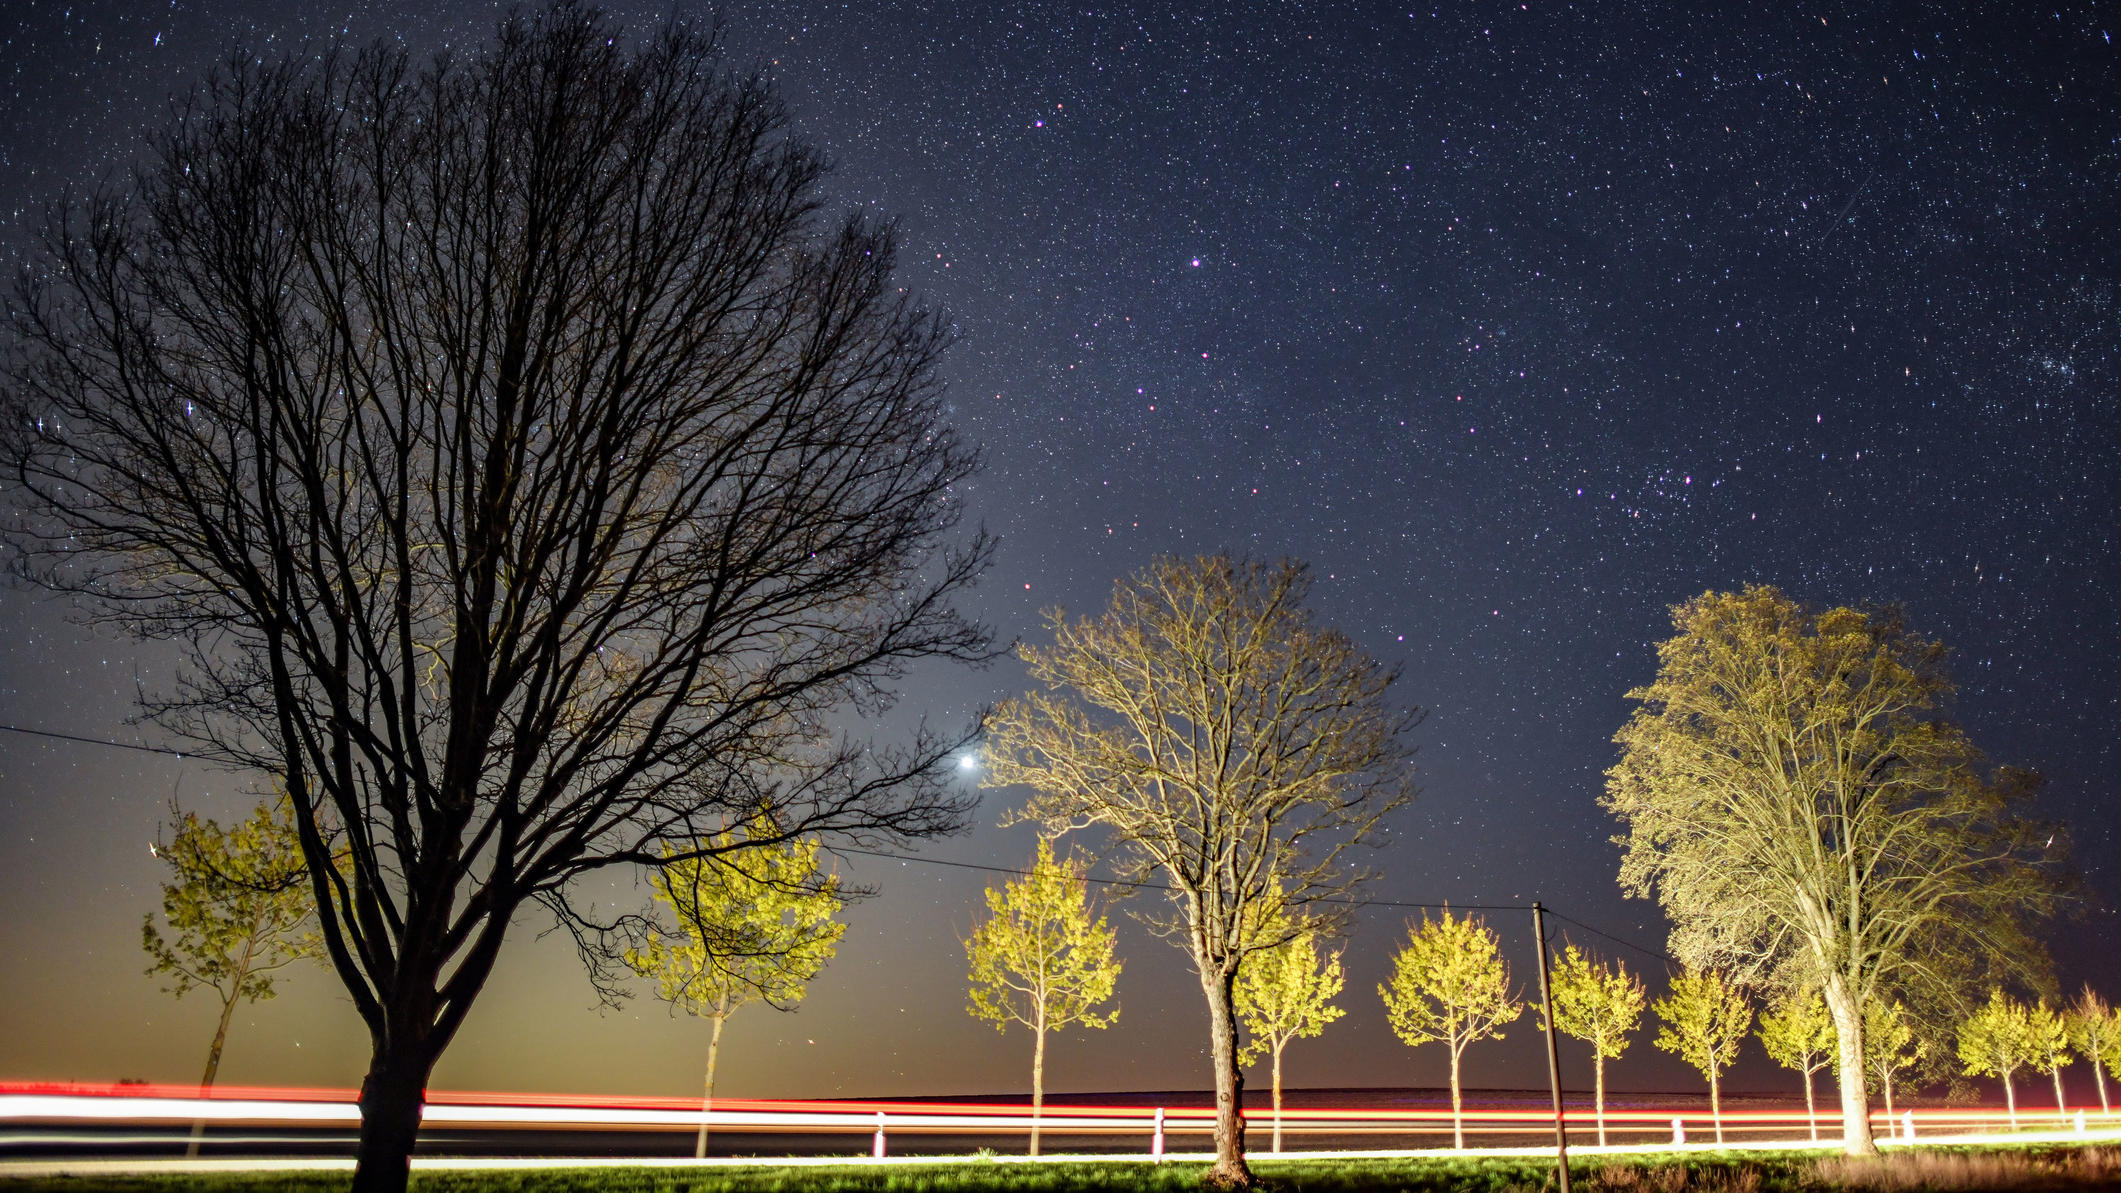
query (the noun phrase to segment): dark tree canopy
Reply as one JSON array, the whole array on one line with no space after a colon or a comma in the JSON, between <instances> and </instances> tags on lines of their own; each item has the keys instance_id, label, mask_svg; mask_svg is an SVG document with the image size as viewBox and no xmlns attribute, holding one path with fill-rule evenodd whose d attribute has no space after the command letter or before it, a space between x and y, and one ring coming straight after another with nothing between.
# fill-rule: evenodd
<instances>
[{"instance_id":1,"label":"dark tree canopy","mask_svg":"<svg viewBox=\"0 0 2121 1193\"><path fill-rule=\"evenodd\" d=\"M527 900L546 904L605 973L616 943L568 900L571 881L587 872L808 837L912 839L958 828L967 805L943 786L937 763L963 739L922 733L902 750L874 749L840 735L836 717L880 709L903 668L922 659L984 660L988 633L952 609L991 553L984 536L962 536L956 487L976 461L944 423L936 366L945 328L893 282L893 229L821 212L822 158L795 136L767 84L725 71L711 37L674 25L638 44L594 11L567 4L504 22L490 46L420 64L392 44L272 61L240 58L178 106L134 176L55 213L10 301L4 378L15 566L131 634L181 643L189 666L146 710L194 751L283 781L297 811L327 953L374 1037L359 1186L401 1187L422 1084L485 981L512 917ZM330 838L347 847L347 865L324 864Z\"/></svg>"}]
</instances>

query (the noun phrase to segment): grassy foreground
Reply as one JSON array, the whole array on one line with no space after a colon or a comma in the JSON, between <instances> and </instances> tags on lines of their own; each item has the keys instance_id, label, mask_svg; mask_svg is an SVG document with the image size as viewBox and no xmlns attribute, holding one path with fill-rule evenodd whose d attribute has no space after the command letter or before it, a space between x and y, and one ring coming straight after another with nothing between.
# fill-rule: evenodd
<instances>
[{"instance_id":1,"label":"grassy foreground","mask_svg":"<svg viewBox=\"0 0 2121 1193\"><path fill-rule=\"evenodd\" d=\"M1571 1165L1575 1188L1590 1193L1828 1193L1835 1190L2081 1190L2121 1188L2121 1149L2037 1146L1927 1150L1868 1163L1785 1153L1733 1151L1652 1157L1626 1162L1597 1157ZM618 1168L413 1172L412 1193L905 1193L933 1190L943 1193L1191 1193L1201 1187L1202 1164L1066 1163L1060 1164L962 1163L900 1166L761 1167L705 1170ZM1423 1157L1337 1161L1255 1161L1255 1174L1275 1193L1526 1193L1555 1187L1552 1162L1496 1158ZM36 1178L0 1176L0 1193L47 1189L78 1193L340 1193L347 1185L344 1173L250 1173Z\"/></svg>"}]
</instances>

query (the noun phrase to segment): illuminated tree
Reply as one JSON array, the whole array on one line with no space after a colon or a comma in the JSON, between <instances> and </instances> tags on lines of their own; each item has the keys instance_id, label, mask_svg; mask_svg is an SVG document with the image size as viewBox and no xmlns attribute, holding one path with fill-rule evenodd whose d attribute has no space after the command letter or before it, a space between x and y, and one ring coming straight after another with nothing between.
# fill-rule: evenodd
<instances>
[{"instance_id":1,"label":"illuminated tree","mask_svg":"<svg viewBox=\"0 0 2121 1193\"><path fill-rule=\"evenodd\" d=\"M1240 968L1234 992L1234 1006L1248 1038L1239 1053L1240 1066L1248 1066L1264 1055L1271 1057L1272 1102L1274 1111L1273 1152L1282 1151L1282 1060L1285 1047L1295 1039L1318 1037L1329 1024L1344 1016L1344 1010L1331 1004L1345 986L1339 949L1321 958L1317 945L1317 934L1276 906L1277 910L1259 930L1283 943L1268 950L1249 954Z\"/></svg>"},{"instance_id":2,"label":"illuminated tree","mask_svg":"<svg viewBox=\"0 0 2121 1193\"><path fill-rule=\"evenodd\" d=\"M1502 1027L1516 1020L1524 1007L1510 996L1507 968L1499 954L1499 938L1476 917L1456 918L1446 909L1439 920L1426 917L1418 928L1410 925L1408 942L1395 956L1391 981L1378 987L1395 1034L1412 1048L1434 1041L1445 1045L1449 1054L1455 1148L1464 1148L1461 1085L1461 1058L1466 1046L1483 1039L1503 1039Z\"/></svg>"},{"instance_id":3,"label":"illuminated tree","mask_svg":"<svg viewBox=\"0 0 2121 1193\"><path fill-rule=\"evenodd\" d=\"M1270 899L1329 935L1346 922L1346 895L1368 876L1346 864L1344 853L1412 795L1409 751L1400 738L1419 715L1390 707L1385 696L1396 674L1366 657L1342 634L1317 625L1303 605L1310 579L1304 567L1205 558L1160 560L1118 584L1102 617L1071 622L1058 610L1049 615L1054 645L1020 648L1032 676L1044 686L999 708L987 740L989 785L1026 784L1032 794L1021 816L1057 831L1103 824L1136 878L1157 874L1170 890L1171 914L1151 918L1151 928L1181 943L1194 963L1207 1005L1217 1107L1213 1184L1239 1187L1252 1183L1244 1158L1234 985L1245 956L1280 945L1273 935L1247 931Z\"/></svg>"},{"instance_id":4,"label":"illuminated tree","mask_svg":"<svg viewBox=\"0 0 2121 1193\"><path fill-rule=\"evenodd\" d=\"M1618 1058L1629 1044L1628 1037L1638 1028L1647 995L1643 983L1620 963L1607 964L1579 952L1573 944L1568 946L1550 974L1550 991L1556 1030L1590 1044L1594 1062L1595 1111L1599 1146L1606 1145L1604 1062Z\"/></svg>"},{"instance_id":5,"label":"illuminated tree","mask_svg":"<svg viewBox=\"0 0 2121 1193\"><path fill-rule=\"evenodd\" d=\"M1771 989L1820 988L1836 1026L1844 1145L1851 1154L1873 1153L1864 1077L1861 1009L1893 992L1953 1020L1991 969L2037 986L2044 982L2045 956L2027 928L2051 907L2058 891L2056 833L2019 815L2035 784L2023 772L1990 771L1964 734L1937 714L1950 689L1942 646L1913 634L1894 611L1805 610L1772 588L1752 586L1741 593L1709 593L1674 609L1675 635L1659 645L1660 671L1654 683L1629 694L1642 705L1617 736L1623 758L1610 772L1605 806L1629 825L1621 882L1631 894L1657 897L1674 924L1670 948L1688 966L1725 968L1737 980Z\"/></svg>"},{"instance_id":6,"label":"illuminated tree","mask_svg":"<svg viewBox=\"0 0 2121 1193\"><path fill-rule=\"evenodd\" d=\"M1817 990L1785 993L1769 1010L1761 1014L1757 1034L1767 1054L1781 1066L1800 1072L1804 1080L1807 1108L1807 1119L1812 1139L1819 1138L1813 1076L1827 1065L1835 1053L1836 1041L1833 1020Z\"/></svg>"},{"instance_id":7,"label":"illuminated tree","mask_svg":"<svg viewBox=\"0 0 2121 1193\"><path fill-rule=\"evenodd\" d=\"M1903 1005L1899 1002L1880 999L1867 1004L1865 1011L1865 1033L1866 1067L1869 1075L1875 1078L1884 1100L1885 1113L1889 1119L1894 1113L1893 1089L1896 1076L1919 1061L1925 1052L1924 1046L1915 1040L1913 1027Z\"/></svg>"},{"instance_id":8,"label":"illuminated tree","mask_svg":"<svg viewBox=\"0 0 2121 1193\"><path fill-rule=\"evenodd\" d=\"M1670 994L1652 1006L1664 1023L1654 1041L1656 1048L1673 1053L1705 1075L1709 1085L1717 1143L1724 1140L1720 1111L1720 1073L1735 1061L1751 1023L1752 1011L1744 990L1718 970L1688 971L1673 979Z\"/></svg>"},{"instance_id":9,"label":"illuminated tree","mask_svg":"<svg viewBox=\"0 0 2121 1193\"><path fill-rule=\"evenodd\" d=\"M2031 1067L2050 1076L2054 1084L2058 1113L2067 1113L2066 1100L2059 1070L2073 1062L2069 1042L2069 1024L2067 1014L2052 1008L2043 998L2027 1011L2026 1026L2031 1048Z\"/></svg>"},{"instance_id":10,"label":"illuminated tree","mask_svg":"<svg viewBox=\"0 0 2121 1193\"><path fill-rule=\"evenodd\" d=\"M321 956L321 945L310 929L309 875L288 802L283 796L260 804L246 820L228 828L190 812L182 814L169 844L156 846L153 853L170 867L174 880L162 884L162 913L169 935L158 928L153 914L143 922L142 943L153 962L147 973L167 978L166 991L180 998L195 988L211 991L220 1001L220 1013L200 1084L202 1091L213 1087L232 1016L239 1003L273 998L275 973L298 961ZM196 1154L200 1133L195 1129L188 1154Z\"/></svg>"},{"instance_id":11,"label":"illuminated tree","mask_svg":"<svg viewBox=\"0 0 2121 1193\"><path fill-rule=\"evenodd\" d=\"M719 1045L728 1017L754 1001L789 1011L804 998L809 983L833 957L846 925L835 918L844 905L839 877L819 872L817 841L785 839L767 813L747 824L746 835L779 843L741 850L739 834L727 831L693 847L666 844L665 856L677 857L650 877L656 901L675 927L649 931L644 943L624 954L633 970L656 981L658 996L678 1010L709 1020L710 1034L705 1066L703 1110L712 1111ZM696 1157L706 1156L710 1130L704 1117L696 1137Z\"/></svg>"},{"instance_id":12,"label":"illuminated tree","mask_svg":"<svg viewBox=\"0 0 2121 1193\"><path fill-rule=\"evenodd\" d=\"M2038 1054L2032 1028L2030 1007L1998 990L1991 992L1988 1002L1963 1022L1958 1029L1956 1050L1966 1075L1999 1077L2005 1090L2010 1124L2015 1129L2017 1122L2013 1077L2016 1071L2034 1062Z\"/></svg>"},{"instance_id":13,"label":"illuminated tree","mask_svg":"<svg viewBox=\"0 0 2121 1193\"><path fill-rule=\"evenodd\" d=\"M695 843L738 829L732 853L814 838L900 843L959 828L970 805L942 771L964 738L921 732L902 750L851 739L909 666L990 657L989 635L953 610L991 552L983 538L951 552L973 454L946 426L938 362L949 333L896 283L890 226L822 213L822 166L764 80L729 72L710 38L674 22L638 43L609 18L566 3L502 21L497 38L415 63L400 42L241 56L172 112L134 176L58 213L18 276L0 382L14 564L122 631L181 645L181 681L146 707L191 753L283 781L293 803L327 953L371 1039L354 1185L362 1193L402 1191L430 1072L473 1008L513 925L538 906L573 935L601 993L616 998L627 937L572 894L697 854ZM344 832L349 866L326 866L325 824ZM740 831L770 805L774 835Z\"/></svg>"},{"instance_id":14,"label":"illuminated tree","mask_svg":"<svg viewBox=\"0 0 2121 1193\"><path fill-rule=\"evenodd\" d=\"M2121 1078L2121 1016L2086 984L2077 1002L2067 1012L2071 1046L2088 1062L2094 1073L2103 1113L2112 1113L2105 1081L2107 1072Z\"/></svg>"},{"instance_id":15,"label":"illuminated tree","mask_svg":"<svg viewBox=\"0 0 2121 1193\"><path fill-rule=\"evenodd\" d=\"M1042 838L1029 875L984 892L990 918L976 927L966 945L970 963L970 1013L1004 1030L1012 1022L1031 1028L1033 1035L1031 1156L1039 1155L1046 1034L1075 1026L1102 1030L1117 1019L1118 1010L1098 1011L1113 994L1122 966L1115 953L1116 935L1092 906L1080 860L1056 861L1050 840Z\"/></svg>"}]
</instances>

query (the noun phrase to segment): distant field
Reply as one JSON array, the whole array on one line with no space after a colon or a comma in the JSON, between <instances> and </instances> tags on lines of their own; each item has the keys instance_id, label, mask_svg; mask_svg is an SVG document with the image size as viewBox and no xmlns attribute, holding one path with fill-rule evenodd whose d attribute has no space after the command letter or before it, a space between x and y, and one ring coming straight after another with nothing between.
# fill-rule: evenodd
<instances>
[{"instance_id":1,"label":"distant field","mask_svg":"<svg viewBox=\"0 0 2121 1193\"><path fill-rule=\"evenodd\" d=\"M635 1168L415 1171L410 1184L415 1193L896 1193L925 1189L951 1193L1120 1193L1127 1190L1182 1192L1196 1189L1206 1166L1197 1164L969 1162L881 1166L773 1166L709 1169ZM2121 1148L2024 1146L2000 1148L1939 1148L1865 1164L1774 1152L1721 1152L1642 1157L1623 1163L1600 1157L1571 1167L1576 1187L1590 1193L1821 1193L1840 1189L2029 1190L2111 1189L2121 1185ZM1254 1170L1269 1188L1290 1193L1510 1193L1554 1188L1553 1163L1526 1158L1421 1158L1332 1161L1255 1161ZM82 1193L338 1193L348 1179L341 1173L248 1173L0 1179L0 1191L47 1189Z\"/></svg>"}]
</instances>

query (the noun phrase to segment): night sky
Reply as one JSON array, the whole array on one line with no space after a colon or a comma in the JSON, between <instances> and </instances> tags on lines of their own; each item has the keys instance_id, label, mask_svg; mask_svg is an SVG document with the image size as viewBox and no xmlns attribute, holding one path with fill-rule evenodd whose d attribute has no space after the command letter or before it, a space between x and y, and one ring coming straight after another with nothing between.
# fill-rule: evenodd
<instances>
[{"instance_id":1,"label":"night sky","mask_svg":"<svg viewBox=\"0 0 2121 1193\"><path fill-rule=\"evenodd\" d=\"M2112 815L2121 731L2116 513L2121 507L2121 11L2111 6L1742 6L1594 4L1152 6L730 4L732 59L772 70L806 133L838 160L830 195L901 219L907 281L952 314L962 339L947 361L956 422L987 456L971 506L1005 545L974 606L1004 636L1041 640L1040 609L1097 610L1115 579L1161 553L1224 550L1309 561L1320 613L1405 674L1398 697L1432 711L1416 735L1424 792L1375 857L1382 899L1547 905L1634 942L1663 945L1655 906L1619 897L1614 823L1595 805L1631 687L1649 680L1671 605L1706 590L1766 581L1816 603L1904 601L1914 625L1954 646L1959 716L1993 758L2046 773L2043 813L2071 823L2094 905L2053 932L2063 980L2121 996ZM0 735L0 1078L197 1080L214 1008L160 995L137 944L161 874L146 850L171 799L226 817L247 804L242 780L173 758ZM324 6L212 0L12 0L0 20L0 213L16 229L45 201L121 167L171 95L240 43L272 55L342 36L430 47L483 39L500 9L456 0ZM842 872L878 887L800 1012L742 1011L724 1039L720 1093L791 1096L1002 1092L1027 1088L1030 1044L966 1016L962 949L986 875L848 856ZM707 1030L647 997L601 1014L567 946L529 916L436 1080L438 1087L678 1094L695 1091ZM90 736L159 741L127 720L134 690L168 682L166 653L88 636L36 592L0 590L0 722ZM1208 1084L1202 999L1184 956L1127 921L1117 1027L1060 1037L1049 1050L1049 1090L1200 1089ZM236 1018L223 1081L357 1085L367 1045L353 1010L321 968ZM1372 909L1351 944L1346 1019L1288 1053L1293 1086L1427 1085L1441 1081L1445 1055L1392 1039L1374 991L1409 911ZM1018 663L920 673L901 708L952 724L1025 683ZM1033 838L993 827L1017 796L991 791L973 833L928 848L927 857L1021 866ZM1544 1079L1528 1016L1507 1039L1468 1052L1469 1084L1530 1086ZM1610 1070L1618 1088L1695 1088L1698 1079L1642 1040ZM1729 1086L1795 1090L1753 1047ZM1490 913L1528 979L1527 914ZM668 10L614 6L640 28ZM1662 966L1571 928L1573 940Z\"/></svg>"}]
</instances>

